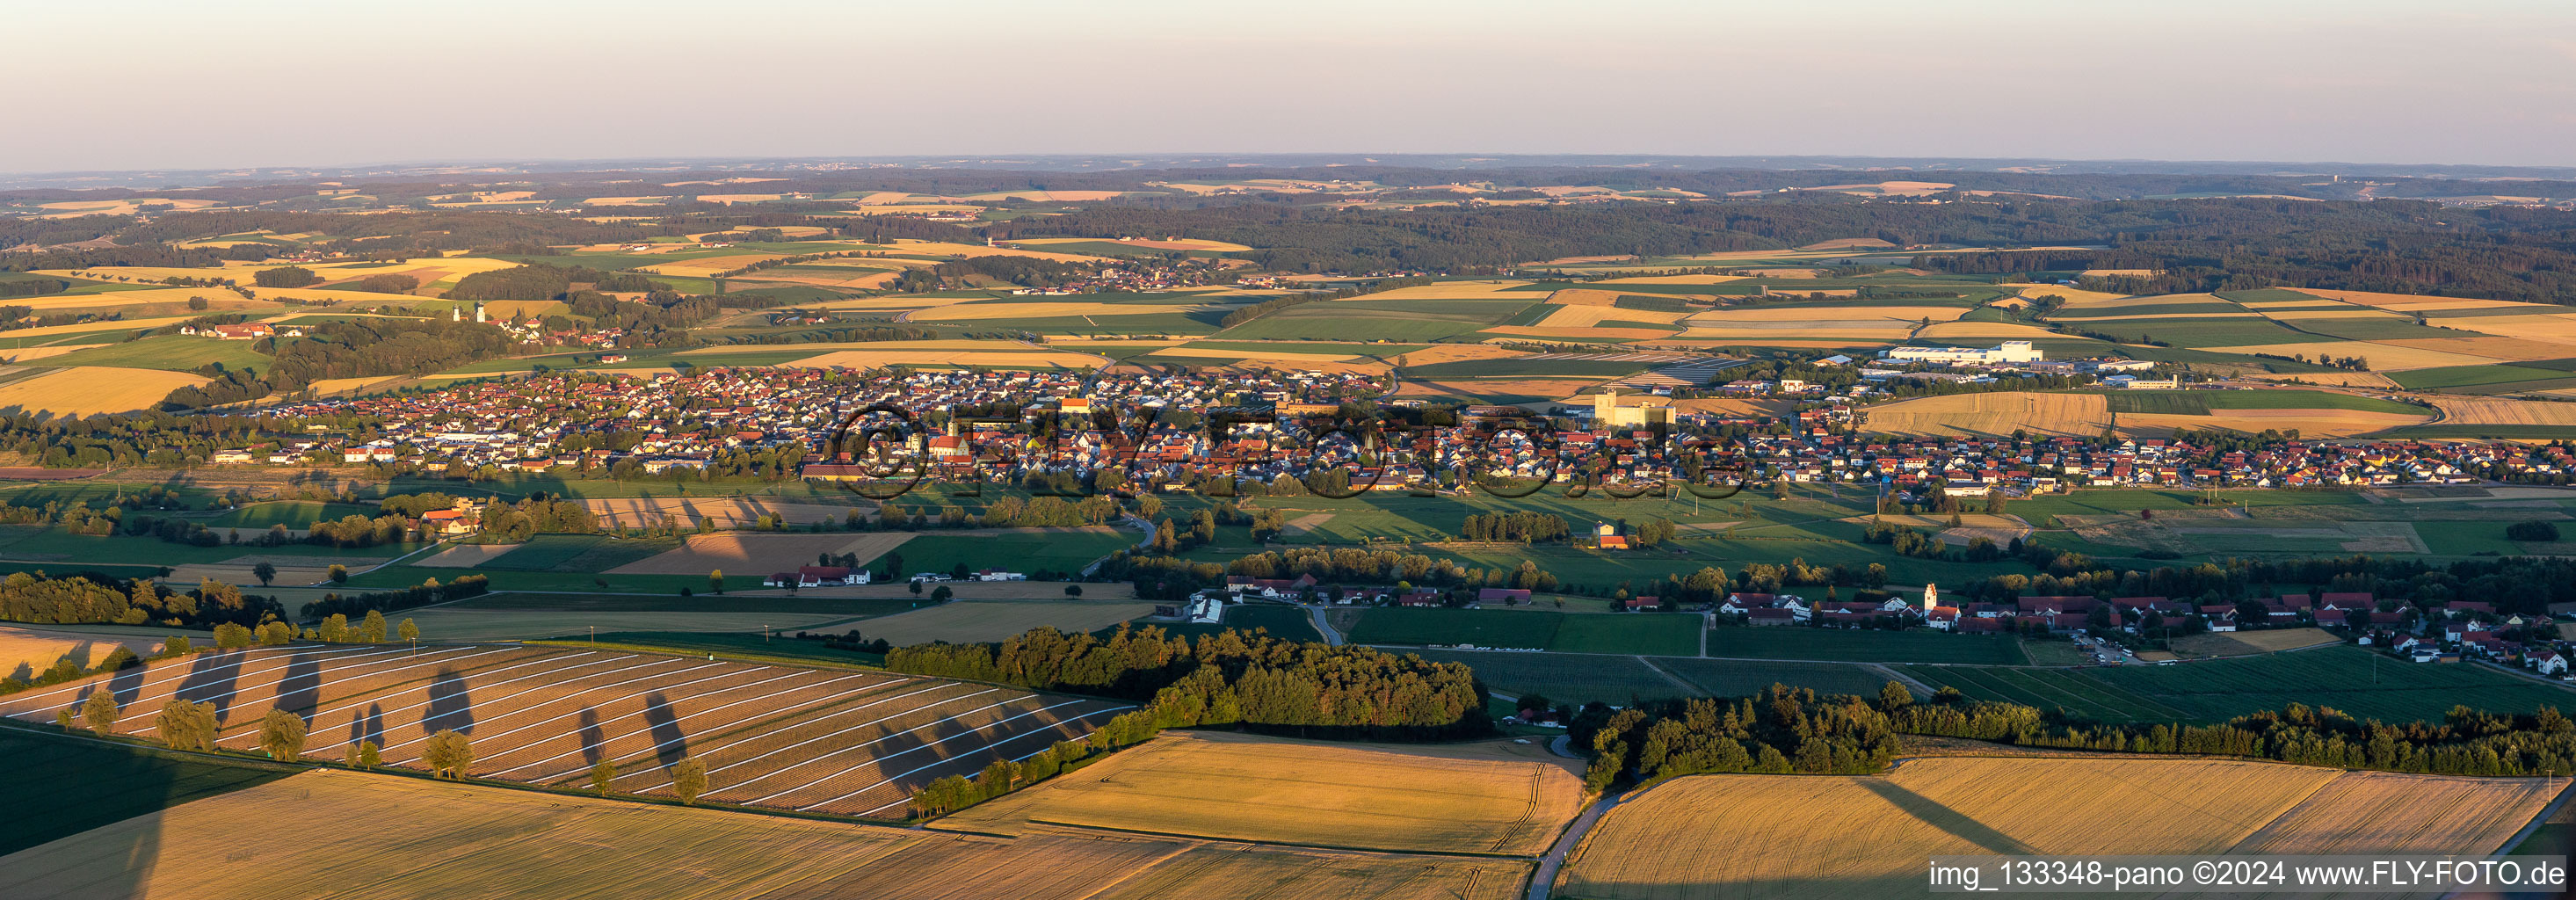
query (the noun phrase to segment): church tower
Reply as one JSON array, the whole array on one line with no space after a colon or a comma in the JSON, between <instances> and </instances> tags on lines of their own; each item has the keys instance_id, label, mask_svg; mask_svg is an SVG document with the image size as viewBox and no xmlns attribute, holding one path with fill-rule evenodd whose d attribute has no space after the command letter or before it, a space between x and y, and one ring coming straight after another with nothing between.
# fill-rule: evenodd
<instances>
[{"instance_id":1,"label":"church tower","mask_svg":"<svg viewBox=\"0 0 2576 900\"><path fill-rule=\"evenodd\" d=\"M1928 617L1938 604L1937 584L1927 583L1924 589L1922 600L1922 611Z\"/></svg>"}]
</instances>

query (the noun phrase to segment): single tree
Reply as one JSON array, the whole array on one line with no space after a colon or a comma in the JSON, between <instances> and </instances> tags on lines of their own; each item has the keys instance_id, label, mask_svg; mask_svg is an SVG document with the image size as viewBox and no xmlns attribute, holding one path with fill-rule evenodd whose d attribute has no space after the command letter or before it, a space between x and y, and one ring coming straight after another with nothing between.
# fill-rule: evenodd
<instances>
[{"instance_id":1,"label":"single tree","mask_svg":"<svg viewBox=\"0 0 2576 900\"><path fill-rule=\"evenodd\" d=\"M349 641L352 637L346 614L335 613L325 619L318 630L320 640L327 643L340 643Z\"/></svg>"},{"instance_id":2,"label":"single tree","mask_svg":"<svg viewBox=\"0 0 2576 900\"><path fill-rule=\"evenodd\" d=\"M259 746L275 761L290 761L299 757L307 739L307 724L302 717L283 709L271 708L262 721L259 736Z\"/></svg>"},{"instance_id":3,"label":"single tree","mask_svg":"<svg viewBox=\"0 0 2576 900\"><path fill-rule=\"evenodd\" d=\"M358 745L359 755L359 764L362 768L371 770L382 765L381 748L373 741L367 741L361 740Z\"/></svg>"},{"instance_id":4,"label":"single tree","mask_svg":"<svg viewBox=\"0 0 2576 900\"><path fill-rule=\"evenodd\" d=\"M335 563L328 568L328 578L335 584L345 584L349 576L348 571L344 565Z\"/></svg>"},{"instance_id":5,"label":"single tree","mask_svg":"<svg viewBox=\"0 0 2576 900\"><path fill-rule=\"evenodd\" d=\"M259 580L263 587L269 586L277 574L276 569L271 563L263 561L255 564L251 573Z\"/></svg>"},{"instance_id":6,"label":"single tree","mask_svg":"<svg viewBox=\"0 0 2576 900\"><path fill-rule=\"evenodd\" d=\"M57 710L56 717L56 724L60 727L67 730L75 727L77 717L73 707L67 706Z\"/></svg>"},{"instance_id":7,"label":"single tree","mask_svg":"<svg viewBox=\"0 0 2576 900\"><path fill-rule=\"evenodd\" d=\"M430 767L434 777L452 778L460 777L473 760L473 751L469 740L463 735L451 730L441 730L425 742L422 761Z\"/></svg>"},{"instance_id":8,"label":"single tree","mask_svg":"<svg viewBox=\"0 0 2576 900\"><path fill-rule=\"evenodd\" d=\"M1082 589L1080 585L1076 584L1067 584L1064 590L1066 596L1074 598L1078 598L1082 596Z\"/></svg>"},{"instance_id":9,"label":"single tree","mask_svg":"<svg viewBox=\"0 0 2576 900\"><path fill-rule=\"evenodd\" d=\"M923 582L917 580L910 582L909 589L910 593L917 597L924 592Z\"/></svg>"},{"instance_id":10,"label":"single tree","mask_svg":"<svg viewBox=\"0 0 2576 900\"><path fill-rule=\"evenodd\" d=\"M359 640L369 643L384 643L387 637L388 623L381 611L369 609L359 629Z\"/></svg>"},{"instance_id":11,"label":"single tree","mask_svg":"<svg viewBox=\"0 0 2576 900\"><path fill-rule=\"evenodd\" d=\"M81 708L81 719L84 725L99 734L111 734L119 718L120 709L111 691L102 686L90 693Z\"/></svg>"},{"instance_id":12,"label":"single tree","mask_svg":"<svg viewBox=\"0 0 2576 900\"><path fill-rule=\"evenodd\" d=\"M217 648L221 650L241 649L251 646L254 640L251 630L235 623L228 622L217 625L213 630Z\"/></svg>"},{"instance_id":13,"label":"single tree","mask_svg":"<svg viewBox=\"0 0 2576 900\"><path fill-rule=\"evenodd\" d=\"M673 790L684 805L693 805L695 801L707 788L708 780L705 762L695 757L685 757L672 766Z\"/></svg>"},{"instance_id":14,"label":"single tree","mask_svg":"<svg viewBox=\"0 0 2576 900\"><path fill-rule=\"evenodd\" d=\"M721 569L710 570L708 578L711 590L720 595L724 593L724 575Z\"/></svg>"},{"instance_id":15,"label":"single tree","mask_svg":"<svg viewBox=\"0 0 2576 900\"><path fill-rule=\"evenodd\" d=\"M407 643L417 641L420 635L419 630L413 619L407 617L399 624L399 639Z\"/></svg>"},{"instance_id":16,"label":"single tree","mask_svg":"<svg viewBox=\"0 0 2576 900\"><path fill-rule=\"evenodd\" d=\"M603 758L591 768L590 780L595 792L603 797L607 795L617 774L613 761Z\"/></svg>"}]
</instances>

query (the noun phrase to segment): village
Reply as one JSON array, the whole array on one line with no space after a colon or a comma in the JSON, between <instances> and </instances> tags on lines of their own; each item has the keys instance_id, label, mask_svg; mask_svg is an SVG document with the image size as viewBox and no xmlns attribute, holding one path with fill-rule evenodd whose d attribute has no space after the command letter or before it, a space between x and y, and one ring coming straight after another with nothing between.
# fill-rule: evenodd
<instances>
[{"instance_id":1,"label":"village","mask_svg":"<svg viewBox=\"0 0 2576 900\"><path fill-rule=\"evenodd\" d=\"M1457 489L1442 473L1463 468L1504 477L1638 486L1724 469L1738 483L1889 485L1907 503L1940 493L1952 497L2027 496L2088 487L2303 488L2504 482L2564 484L2576 462L2562 446L2500 442L2379 440L2286 440L2222 448L2166 438L1876 438L1859 435L1835 406L1780 416L1680 411L1658 396L1589 395L1590 404L1550 405L1548 418L1521 407L1464 407L1456 425L1405 429L1385 442L1402 451L1376 459L1310 449L1343 402L1382 393L1381 381L1354 374L1105 375L1059 371L866 373L824 369L714 368L646 377L551 375L373 397L292 402L271 411L280 418L365 417L378 424L343 434L288 432L272 442L217 451L207 461L227 465L391 464L429 473L663 473L703 469L725 455L757 451L796 469L762 474L833 481L883 477L896 464L935 469L944 477L1007 481L1035 472L1119 470L1127 485L1174 490L1223 474L1266 482L1323 468L1348 468L1355 490ZM860 443L852 416L875 406L946 420L933 428L910 422L918 437ZM1061 414L1074 418L1031 451L1032 426ZM976 417L967 412L999 409L1011 415Z\"/></svg>"}]
</instances>

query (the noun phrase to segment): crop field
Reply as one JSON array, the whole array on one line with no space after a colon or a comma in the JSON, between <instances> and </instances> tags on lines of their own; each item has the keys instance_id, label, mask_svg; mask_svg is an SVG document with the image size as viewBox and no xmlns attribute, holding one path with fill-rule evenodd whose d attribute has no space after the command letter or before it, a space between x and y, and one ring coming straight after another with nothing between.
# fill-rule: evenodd
<instances>
[{"instance_id":1,"label":"crop field","mask_svg":"<svg viewBox=\"0 0 2576 900\"><path fill-rule=\"evenodd\" d=\"M789 503L758 496L726 496L722 497L663 497L586 499L582 501L604 526L657 523L667 516L686 527L701 519L713 522L720 528L734 528L754 523L763 515L783 520L790 525L804 525L819 521L842 522L854 507L828 504Z\"/></svg>"},{"instance_id":2,"label":"crop field","mask_svg":"<svg viewBox=\"0 0 2576 900\"><path fill-rule=\"evenodd\" d=\"M2035 435L2094 437L2112 425L2113 418L2101 394L1998 392L1925 397L1863 407L1861 431L1868 434L1939 436L2003 436L2020 429Z\"/></svg>"},{"instance_id":3,"label":"crop field","mask_svg":"<svg viewBox=\"0 0 2576 900\"><path fill-rule=\"evenodd\" d=\"M59 416L82 416L152 409L174 389L207 383L210 379L192 374L151 369L94 366L77 368L59 368L0 384L0 412L49 412Z\"/></svg>"},{"instance_id":4,"label":"crop field","mask_svg":"<svg viewBox=\"0 0 2576 900\"><path fill-rule=\"evenodd\" d=\"M1343 340L1364 336L1405 343L1427 343L1491 327L1535 304L1537 299L1390 299L1391 292L1353 300L1299 305L1221 331L1221 339L1304 339Z\"/></svg>"},{"instance_id":5,"label":"crop field","mask_svg":"<svg viewBox=\"0 0 2576 900\"><path fill-rule=\"evenodd\" d=\"M942 775L972 773L993 759L1031 755L1057 739L1080 738L1125 705L893 674L764 665L622 651L465 644L410 648L380 645L301 646L225 652L160 663L7 697L0 714L36 721L98 689L114 690L123 710L117 731L149 738L161 703L172 696L216 705L220 746L255 747L260 718L275 707L304 716L313 737L305 752L331 759L361 739L378 743L389 766L419 767L424 742L434 731L452 729L473 740L476 776L544 784L580 782L602 758L618 763L622 793L668 794L668 767L691 755L709 763L711 798L733 803L848 815L902 818L912 791Z\"/></svg>"},{"instance_id":6,"label":"crop field","mask_svg":"<svg viewBox=\"0 0 2576 900\"><path fill-rule=\"evenodd\" d=\"M1468 645L1514 649L1542 649L1574 653L1618 653L1675 656L1696 656L1701 617L1696 614L1662 613L1565 613L1535 610L1483 610L1388 607L1365 610L1349 639L1356 643L1408 645Z\"/></svg>"},{"instance_id":7,"label":"crop field","mask_svg":"<svg viewBox=\"0 0 2576 900\"><path fill-rule=\"evenodd\" d=\"M783 534L718 534L689 536L679 548L608 570L612 574L654 574L703 575L712 570L728 570L735 574L764 575L814 564L819 554L856 554L864 564L912 540L913 533L869 533Z\"/></svg>"},{"instance_id":8,"label":"crop field","mask_svg":"<svg viewBox=\"0 0 2576 900\"><path fill-rule=\"evenodd\" d=\"M1109 527L1085 527L1056 529L917 533L900 550L907 572L949 572L962 563L972 572L988 568L1003 568L1033 574L1041 570L1074 572L1115 551L1135 545L1141 534Z\"/></svg>"},{"instance_id":9,"label":"crop field","mask_svg":"<svg viewBox=\"0 0 2576 900\"><path fill-rule=\"evenodd\" d=\"M2566 778L2483 778L2380 772L2354 771L2339 776L2289 812L2241 842L2232 852L2246 854L2470 853L2500 847L2569 785Z\"/></svg>"},{"instance_id":10,"label":"crop field","mask_svg":"<svg viewBox=\"0 0 2576 900\"><path fill-rule=\"evenodd\" d=\"M412 619L425 638L448 642L531 640L582 636L593 633L644 631L671 632L757 632L765 628L787 633L846 620L851 616L826 612L782 612L722 611L688 612L637 611L609 612L480 609L445 606L403 612L400 617Z\"/></svg>"},{"instance_id":11,"label":"crop field","mask_svg":"<svg viewBox=\"0 0 2576 900\"><path fill-rule=\"evenodd\" d=\"M22 814L0 818L0 877L12 883L11 897L21 897L21 870L10 854L125 819L287 777L295 771L286 767L90 741L49 732L9 729L0 731L0 757L10 761L5 774L0 774L0 796Z\"/></svg>"},{"instance_id":12,"label":"crop field","mask_svg":"<svg viewBox=\"0 0 2576 900\"><path fill-rule=\"evenodd\" d=\"M2016 639L2007 636L1950 634L1924 629L1893 631L1788 627L1721 627L1708 631L1709 656L1715 657L1873 662L1921 662L2016 665L2027 661Z\"/></svg>"},{"instance_id":13,"label":"crop field","mask_svg":"<svg viewBox=\"0 0 2576 900\"><path fill-rule=\"evenodd\" d=\"M1651 664L1700 688L1704 694L1723 697L1749 696L1776 684L1815 689L1818 693L1874 696L1891 678L1887 672L1874 666L1846 663L1765 661L1705 658L1658 658Z\"/></svg>"},{"instance_id":14,"label":"crop field","mask_svg":"<svg viewBox=\"0 0 2576 900\"><path fill-rule=\"evenodd\" d=\"M1000 641L1045 625L1071 634L1100 630L1152 613L1155 604L1149 602L1076 600L1061 596L1060 589L1053 599L1023 600L959 600L870 620L862 628L868 638L882 638L897 646L937 642L964 643Z\"/></svg>"},{"instance_id":15,"label":"crop field","mask_svg":"<svg viewBox=\"0 0 2576 900\"><path fill-rule=\"evenodd\" d=\"M120 646L142 655L149 655L163 645L164 639L141 632L124 635L112 635L29 626L0 626L0 675L31 679L59 661L67 659L84 668L97 664Z\"/></svg>"},{"instance_id":16,"label":"crop field","mask_svg":"<svg viewBox=\"0 0 2576 900\"><path fill-rule=\"evenodd\" d=\"M2415 852L2484 856L2531 818L2564 780L2432 779L2231 760L2042 757L2038 758L1934 758L1909 761L1882 776L1704 775L1671 780L1610 812L1586 839L1555 887L1559 895L1610 900L1692 900L1707 897L1835 898L1920 892L1924 858L1937 855L2185 855L2236 852ZM2384 808L2395 814L2384 830L2347 818L2357 811Z\"/></svg>"},{"instance_id":17,"label":"crop field","mask_svg":"<svg viewBox=\"0 0 2576 900\"><path fill-rule=\"evenodd\" d=\"M2119 689L2092 676L2089 672L2063 669L1974 666L1944 666L1913 664L1894 667L1902 673L1935 688L1952 687L1974 699L2007 701L2047 709L2058 709L2075 716L2108 723L2167 723L2194 719L2190 714L2149 697Z\"/></svg>"},{"instance_id":18,"label":"crop field","mask_svg":"<svg viewBox=\"0 0 2576 900\"><path fill-rule=\"evenodd\" d=\"M1517 698L1536 694L1555 702L1579 704L1601 702L1625 706L1637 700L1678 696L1691 692L1631 655L1616 655L1410 649L1399 651L1435 661L1462 663L1472 667L1479 681L1492 691ZM1655 663L1668 668L1681 660L1667 657Z\"/></svg>"},{"instance_id":19,"label":"crop field","mask_svg":"<svg viewBox=\"0 0 2576 900\"><path fill-rule=\"evenodd\" d=\"M272 357L252 351L251 342L173 335L104 346L47 358L46 365L88 367L117 367L177 371L194 370L211 363L222 364L225 368L263 370L272 362Z\"/></svg>"},{"instance_id":20,"label":"crop field","mask_svg":"<svg viewBox=\"0 0 2576 900\"><path fill-rule=\"evenodd\" d=\"M325 769L132 818L9 859L15 896L48 900L101 900L139 896L309 898L317 884L371 884L407 897L496 896L560 896L612 884L618 897L639 900L874 898L889 900L1225 900L1266 892L1279 897L1372 897L1387 900L1512 900L1531 866L1526 861L1245 847L1188 840L1095 834L1000 838L749 815ZM301 828L244 828L243 822L286 822Z\"/></svg>"},{"instance_id":21,"label":"crop field","mask_svg":"<svg viewBox=\"0 0 2576 900\"><path fill-rule=\"evenodd\" d=\"M1364 849L1531 855L1543 852L1581 806L1583 786L1566 759L1553 758L1539 747L1502 742L1434 747L1371 747L1262 738L1213 732L1175 732L1084 768L1074 777L1058 778L937 821L936 827L1010 835L1038 825L1084 827L1169 835Z\"/></svg>"},{"instance_id":22,"label":"crop field","mask_svg":"<svg viewBox=\"0 0 2576 900\"><path fill-rule=\"evenodd\" d=\"M1199 636L1233 630L1266 632L1268 636L1278 639L1319 643L1324 640L1314 625L1311 615L1304 609L1281 604L1251 603L1227 606L1221 623L1159 622L1139 623L1140 627L1149 626L1161 629L1170 635L1195 641ZM1091 594L1104 585L1086 586L1086 593Z\"/></svg>"},{"instance_id":23,"label":"crop field","mask_svg":"<svg viewBox=\"0 0 2576 900\"><path fill-rule=\"evenodd\" d=\"M2397 722L2440 719L2452 706L2464 703L2495 712L2529 713L2545 706L2566 707L2576 700L2576 692L2471 664L2416 664L2380 656L2365 649L2331 647L2294 653L2190 662L2172 666L2131 666L2102 670L2094 674L2102 683L2156 700L2201 720L2214 721L2295 702L2340 709L2357 717Z\"/></svg>"},{"instance_id":24,"label":"crop field","mask_svg":"<svg viewBox=\"0 0 2576 900\"><path fill-rule=\"evenodd\" d=\"M254 504L227 511L222 514L202 521L208 528L266 529L273 525L284 525L290 528L308 528L317 521L334 520L350 515L374 516L380 512L373 507L357 504L329 503L314 501L277 501Z\"/></svg>"},{"instance_id":25,"label":"crop field","mask_svg":"<svg viewBox=\"0 0 2576 900\"><path fill-rule=\"evenodd\" d=\"M2319 628L2248 630L2229 633L2212 632L2175 639L2171 642L2176 649L2207 656L2235 656L2295 649L2339 643L2339 638Z\"/></svg>"}]
</instances>

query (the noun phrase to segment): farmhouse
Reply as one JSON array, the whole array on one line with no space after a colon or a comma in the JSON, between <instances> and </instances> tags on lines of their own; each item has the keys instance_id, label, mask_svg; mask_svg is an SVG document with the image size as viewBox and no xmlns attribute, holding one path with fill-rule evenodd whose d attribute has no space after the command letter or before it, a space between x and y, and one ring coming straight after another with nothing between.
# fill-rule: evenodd
<instances>
[{"instance_id":1,"label":"farmhouse","mask_svg":"<svg viewBox=\"0 0 2576 900\"><path fill-rule=\"evenodd\" d=\"M865 585L870 583L871 574L868 570L837 566L802 566L796 572L771 574L764 581L764 586L810 588L831 585Z\"/></svg>"}]
</instances>

